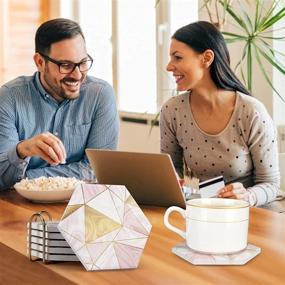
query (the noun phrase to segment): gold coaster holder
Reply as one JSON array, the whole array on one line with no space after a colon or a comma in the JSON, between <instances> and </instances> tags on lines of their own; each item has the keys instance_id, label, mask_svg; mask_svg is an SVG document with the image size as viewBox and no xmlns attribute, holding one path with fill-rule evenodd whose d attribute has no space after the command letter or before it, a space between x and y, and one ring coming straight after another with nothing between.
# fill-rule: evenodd
<instances>
[{"instance_id":1,"label":"gold coaster holder","mask_svg":"<svg viewBox=\"0 0 285 285\"><path fill-rule=\"evenodd\" d=\"M48 254L46 251L46 233L47 235L46 226L46 222L48 221L52 221L52 218L49 212L43 210L35 213L30 217L29 222L29 226L28 241L29 245L28 252L29 259L30 261L34 261L39 259L41 258L36 258L32 256L32 247L31 249L32 240L31 236L32 230L32 223L35 222L41 222L42 227L43 231L43 243L42 248L43 246L43 253L42 251L43 258L42 256L43 263L46 263L46 254Z\"/></svg>"}]
</instances>

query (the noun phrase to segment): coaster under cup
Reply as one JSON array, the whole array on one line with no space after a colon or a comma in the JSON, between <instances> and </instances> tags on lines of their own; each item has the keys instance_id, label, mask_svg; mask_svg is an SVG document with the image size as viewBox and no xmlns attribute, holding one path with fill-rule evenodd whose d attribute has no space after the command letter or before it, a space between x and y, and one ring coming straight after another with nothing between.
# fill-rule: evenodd
<instances>
[{"instance_id":1,"label":"coaster under cup","mask_svg":"<svg viewBox=\"0 0 285 285\"><path fill-rule=\"evenodd\" d=\"M256 256L261 252L261 248L251 244L248 244L246 248L238 253L226 254L203 254L195 251L191 249L185 244L180 244L172 248L172 252L183 259L194 265L243 265L245 264Z\"/></svg>"}]
</instances>

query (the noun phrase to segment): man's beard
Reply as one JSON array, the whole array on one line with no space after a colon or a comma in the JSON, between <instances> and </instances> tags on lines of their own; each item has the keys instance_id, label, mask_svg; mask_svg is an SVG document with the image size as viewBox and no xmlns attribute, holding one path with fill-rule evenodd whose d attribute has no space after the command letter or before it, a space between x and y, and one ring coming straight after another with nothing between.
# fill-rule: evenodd
<instances>
[{"instance_id":1,"label":"man's beard","mask_svg":"<svg viewBox=\"0 0 285 285\"><path fill-rule=\"evenodd\" d=\"M67 94L62 86L61 84L60 86L60 91L58 95L59 96L64 99L73 100L77 99L79 97L80 93L80 87L79 90L75 93L71 92L73 93L71 95ZM82 76L80 80L75 80L72 78L67 77L60 80L60 82L62 85L65 81L74 82L78 82L78 84L81 84L83 82L82 78Z\"/></svg>"},{"instance_id":2,"label":"man's beard","mask_svg":"<svg viewBox=\"0 0 285 285\"><path fill-rule=\"evenodd\" d=\"M74 92L66 92L63 87L62 84L67 81L72 82L78 82L78 84L82 84L85 78L83 78L83 74L80 80L74 80L73 78L67 77L64 78L59 81L59 84L54 83L50 77L48 71L45 72L44 77L45 82L49 89L52 93L51 95L53 95L53 94L63 99L72 100L74 100L78 98L80 94L80 87L79 89L76 93Z\"/></svg>"}]
</instances>

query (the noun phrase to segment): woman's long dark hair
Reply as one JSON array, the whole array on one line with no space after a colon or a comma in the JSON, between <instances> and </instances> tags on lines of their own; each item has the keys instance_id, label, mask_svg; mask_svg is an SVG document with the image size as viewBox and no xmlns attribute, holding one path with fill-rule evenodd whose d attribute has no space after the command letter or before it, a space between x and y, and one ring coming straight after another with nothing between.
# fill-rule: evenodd
<instances>
[{"instance_id":1,"label":"woman's long dark hair","mask_svg":"<svg viewBox=\"0 0 285 285\"><path fill-rule=\"evenodd\" d=\"M199 53L203 53L205 50L209 49L213 51L215 56L210 68L210 73L211 77L218 89L235 91L239 91L244 94L251 95L247 89L240 81L237 77L232 70L230 66L230 58L228 50L224 39L222 35L216 27L210 23L205 21L198 21L185 26L177 30L172 37L178 41L182 42L187 45L194 50Z\"/></svg>"}]
</instances>

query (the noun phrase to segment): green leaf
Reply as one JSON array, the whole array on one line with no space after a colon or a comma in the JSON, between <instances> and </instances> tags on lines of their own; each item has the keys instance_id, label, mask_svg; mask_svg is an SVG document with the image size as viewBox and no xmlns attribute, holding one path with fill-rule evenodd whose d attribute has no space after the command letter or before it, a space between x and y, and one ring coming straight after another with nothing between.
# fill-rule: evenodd
<instances>
[{"instance_id":1,"label":"green leaf","mask_svg":"<svg viewBox=\"0 0 285 285\"><path fill-rule=\"evenodd\" d=\"M157 7L160 1L161 0L156 0L155 5L155 9Z\"/></svg>"},{"instance_id":2,"label":"green leaf","mask_svg":"<svg viewBox=\"0 0 285 285\"><path fill-rule=\"evenodd\" d=\"M251 46L251 42L249 42L247 48L247 86L250 92L252 91L252 55Z\"/></svg>"},{"instance_id":3,"label":"green leaf","mask_svg":"<svg viewBox=\"0 0 285 285\"><path fill-rule=\"evenodd\" d=\"M256 42L256 47L262 52L269 58L270 58L272 62L273 62L277 65L282 69L285 70L285 66L284 65L275 55L274 49L272 49L270 45L265 42L261 40Z\"/></svg>"},{"instance_id":4,"label":"green leaf","mask_svg":"<svg viewBox=\"0 0 285 285\"><path fill-rule=\"evenodd\" d=\"M281 40L279 41L285 40L285 36L283 37L272 37L259 35L258 37L260 38L274 40Z\"/></svg>"},{"instance_id":5,"label":"green leaf","mask_svg":"<svg viewBox=\"0 0 285 285\"><path fill-rule=\"evenodd\" d=\"M261 20L260 20L259 24L257 28L258 31L261 31L264 24L272 14L277 6L277 5L279 1L272 1L271 5L265 13ZM264 9L264 6L262 6L262 9ZM266 1L265 1L266 2L265 4L269 3ZM257 1L259 0L254 0Z\"/></svg>"},{"instance_id":6,"label":"green leaf","mask_svg":"<svg viewBox=\"0 0 285 285\"><path fill-rule=\"evenodd\" d=\"M162 112L157 112L159 113L156 113L155 117L151 120L151 124L150 129L148 135L149 136L150 136L154 127L156 126L156 122L159 121L160 113Z\"/></svg>"},{"instance_id":7,"label":"green leaf","mask_svg":"<svg viewBox=\"0 0 285 285\"><path fill-rule=\"evenodd\" d=\"M242 79L246 86L246 81L244 71L243 73L243 69L241 66L241 75Z\"/></svg>"},{"instance_id":8,"label":"green leaf","mask_svg":"<svg viewBox=\"0 0 285 285\"><path fill-rule=\"evenodd\" d=\"M282 101L285 102L285 100L273 85L268 75L267 74L266 69L265 71L264 66L260 58L260 56L258 50L255 48L254 47L255 56L259 65L260 69L261 70L263 75L267 82L278 96L279 96Z\"/></svg>"},{"instance_id":9,"label":"green leaf","mask_svg":"<svg viewBox=\"0 0 285 285\"><path fill-rule=\"evenodd\" d=\"M276 58L275 58L271 56L270 56L257 46L256 46L261 55L272 65L284 75L285 75L285 69L280 66L280 64L276 63Z\"/></svg>"},{"instance_id":10,"label":"green leaf","mask_svg":"<svg viewBox=\"0 0 285 285\"><path fill-rule=\"evenodd\" d=\"M285 27L281 27L283 28L273 29L269 29L268 31L268 29L264 31L262 31L258 34L260 35L263 35L268 33L273 34L271 33L276 32L281 30L285 30Z\"/></svg>"},{"instance_id":11,"label":"green leaf","mask_svg":"<svg viewBox=\"0 0 285 285\"><path fill-rule=\"evenodd\" d=\"M235 73L237 69L237 68L242 65L243 62L246 56L247 46L248 46L248 42L247 42L244 47L243 50L242 56L241 58L236 65L234 69ZM246 82L245 79L244 82Z\"/></svg>"},{"instance_id":12,"label":"green leaf","mask_svg":"<svg viewBox=\"0 0 285 285\"><path fill-rule=\"evenodd\" d=\"M233 43L243 41L239 38L225 38L226 43Z\"/></svg>"},{"instance_id":13,"label":"green leaf","mask_svg":"<svg viewBox=\"0 0 285 285\"><path fill-rule=\"evenodd\" d=\"M239 17L239 15L233 11L229 5L226 8L226 10L233 19L238 23L240 27L244 29L245 32L249 35L250 35L250 33L245 23L241 17ZM219 1L222 2L221 0Z\"/></svg>"},{"instance_id":14,"label":"green leaf","mask_svg":"<svg viewBox=\"0 0 285 285\"><path fill-rule=\"evenodd\" d=\"M254 30L250 17L246 11L245 10L243 5L242 5L240 0L236 1L238 2L240 9L241 12L244 20L244 22L246 26L248 31L252 34L254 31Z\"/></svg>"},{"instance_id":15,"label":"green leaf","mask_svg":"<svg viewBox=\"0 0 285 285\"><path fill-rule=\"evenodd\" d=\"M260 22L262 10L260 6L264 5L263 4L263 1L262 0L260 1L254 1L256 2L255 11L255 19L254 30L257 31L257 27L258 27Z\"/></svg>"},{"instance_id":16,"label":"green leaf","mask_svg":"<svg viewBox=\"0 0 285 285\"><path fill-rule=\"evenodd\" d=\"M270 27L271 27L281 19L284 18L285 14L285 7L284 7L273 16L266 21L262 26L262 29L260 30L265 30L269 28Z\"/></svg>"},{"instance_id":17,"label":"green leaf","mask_svg":"<svg viewBox=\"0 0 285 285\"><path fill-rule=\"evenodd\" d=\"M230 36L232 37L224 37L224 38L227 44L228 43L240 42L245 41L245 43L248 39L249 38L243 37L242 38L238 36L236 37Z\"/></svg>"},{"instance_id":18,"label":"green leaf","mask_svg":"<svg viewBox=\"0 0 285 285\"><path fill-rule=\"evenodd\" d=\"M248 37L243 35L238 34L229 32L222 32L223 35L235 37L242 39L240 40L244 40L248 39Z\"/></svg>"},{"instance_id":19,"label":"green leaf","mask_svg":"<svg viewBox=\"0 0 285 285\"><path fill-rule=\"evenodd\" d=\"M281 56L285 57L285 53L280 52L280 51L273 48L272 49L272 45L268 43L261 38L260 38L257 43L261 43L262 45L266 46L268 50L270 50L271 53L275 55L275 54L279 54Z\"/></svg>"}]
</instances>

